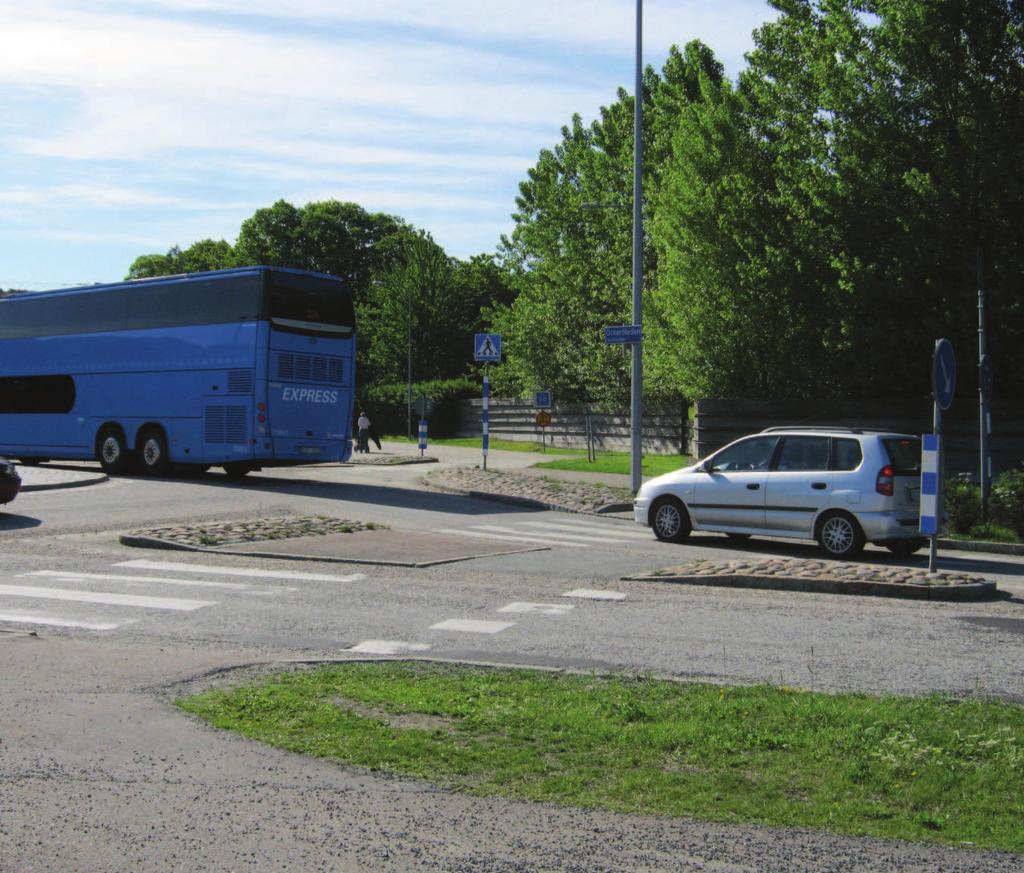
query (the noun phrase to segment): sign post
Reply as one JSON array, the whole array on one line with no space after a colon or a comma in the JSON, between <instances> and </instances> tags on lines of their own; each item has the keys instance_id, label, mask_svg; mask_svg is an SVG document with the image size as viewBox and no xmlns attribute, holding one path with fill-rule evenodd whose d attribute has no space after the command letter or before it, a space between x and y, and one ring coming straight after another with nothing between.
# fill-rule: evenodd
<instances>
[{"instance_id":1,"label":"sign post","mask_svg":"<svg viewBox=\"0 0 1024 873\"><path fill-rule=\"evenodd\" d=\"M474 360L480 362L501 362L501 334L475 334L474 345ZM482 469L487 470L487 459L489 447L489 395L490 391L489 378L485 368L483 379L482 412Z\"/></svg>"},{"instance_id":2,"label":"sign post","mask_svg":"<svg viewBox=\"0 0 1024 873\"><path fill-rule=\"evenodd\" d=\"M633 324L609 326L604 328L604 339L607 344L620 344L632 346L631 411L631 489L634 495L638 493L642 483L642 357L641 353L642 335L640 296L640 271L642 271L638 236L639 205L634 225L634 279Z\"/></svg>"},{"instance_id":3,"label":"sign post","mask_svg":"<svg viewBox=\"0 0 1024 873\"><path fill-rule=\"evenodd\" d=\"M930 536L929 573L935 573L937 560L937 540L941 529L943 514L943 494L944 460L942 449L942 412L949 409L953 401L956 383L956 360L952 344L945 338L936 341L932 362L933 410L933 434L930 438L926 435L923 445L921 478L920 531ZM926 506L930 513L926 517Z\"/></svg>"},{"instance_id":4,"label":"sign post","mask_svg":"<svg viewBox=\"0 0 1024 873\"><path fill-rule=\"evenodd\" d=\"M418 446L422 457L427 447L427 437L428 423L426 419L420 419L418 429Z\"/></svg>"}]
</instances>

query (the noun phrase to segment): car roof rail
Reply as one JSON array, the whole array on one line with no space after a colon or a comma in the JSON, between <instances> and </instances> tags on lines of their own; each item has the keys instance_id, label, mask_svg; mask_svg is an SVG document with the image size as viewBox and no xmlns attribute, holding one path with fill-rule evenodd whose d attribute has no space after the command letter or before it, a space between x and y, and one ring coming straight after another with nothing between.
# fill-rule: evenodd
<instances>
[{"instance_id":1,"label":"car roof rail","mask_svg":"<svg viewBox=\"0 0 1024 873\"><path fill-rule=\"evenodd\" d=\"M763 429L760 433L795 432L805 432L809 433L820 432L837 432L858 434L871 433L892 433L893 431L887 429L867 428L855 428L847 426L807 425L800 425L796 426L775 426Z\"/></svg>"}]
</instances>

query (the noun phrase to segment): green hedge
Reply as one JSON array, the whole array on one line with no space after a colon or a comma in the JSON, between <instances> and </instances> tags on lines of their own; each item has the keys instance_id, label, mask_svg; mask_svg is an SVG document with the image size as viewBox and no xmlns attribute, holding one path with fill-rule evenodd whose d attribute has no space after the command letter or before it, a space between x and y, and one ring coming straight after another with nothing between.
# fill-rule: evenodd
<instances>
[{"instance_id":1,"label":"green hedge","mask_svg":"<svg viewBox=\"0 0 1024 873\"><path fill-rule=\"evenodd\" d=\"M482 387L473 380L466 378L413 383L411 392L413 401L422 394L427 397L435 404L429 420L429 435L435 437L450 437L457 433L459 426L459 402L463 399L481 396ZM407 383L368 386L358 393L357 406L365 410L373 425L373 430L377 435L388 434L405 435L407 431ZM416 435L418 424L418 414L412 410L411 434Z\"/></svg>"},{"instance_id":2,"label":"green hedge","mask_svg":"<svg viewBox=\"0 0 1024 873\"><path fill-rule=\"evenodd\" d=\"M990 533L994 526L1007 528L1015 534L1018 539L1024 540L1024 470L1011 470L1000 474L995 480L991 488L989 508L989 524L982 524L980 486L965 479L948 479L944 491L944 511L948 518L949 529L953 532L983 539L991 538Z\"/></svg>"}]
</instances>

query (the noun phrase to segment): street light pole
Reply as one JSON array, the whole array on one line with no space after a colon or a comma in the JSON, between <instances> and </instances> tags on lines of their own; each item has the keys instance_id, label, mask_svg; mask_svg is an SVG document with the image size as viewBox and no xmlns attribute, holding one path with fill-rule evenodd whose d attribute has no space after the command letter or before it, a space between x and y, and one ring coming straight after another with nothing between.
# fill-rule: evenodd
<instances>
[{"instance_id":1,"label":"street light pole","mask_svg":"<svg viewBox=\"0 0 1024 873\"><path fill-rule=\"evenodd\" d=\"M642 64L642 0L636 0L636 47L634 136L633 243L632 322L635 327L642 327L643 235L642 203L643 199L642 182L643 71ZM634 496L642 485L641 467L642 447L642 341L632 344L631 405L631 486Z\"/></svg>"}]
</instances>

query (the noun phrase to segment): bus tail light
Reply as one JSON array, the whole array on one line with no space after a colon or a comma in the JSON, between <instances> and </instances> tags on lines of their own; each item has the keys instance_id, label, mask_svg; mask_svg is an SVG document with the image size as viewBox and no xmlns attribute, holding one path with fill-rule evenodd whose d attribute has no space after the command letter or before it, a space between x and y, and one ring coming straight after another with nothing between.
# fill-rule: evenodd
<instances>
[{"instance_id":1,"label":"bus tail light","mask_svg":"<svg viewBox=\"0 0 1024 873\"><path fill-rule=\"evenodd\" d=\"M891 465L887 465L879 471L876 480L876 492L885 496L894 496L894 470Z\"/></svg>"}]
</instances>

